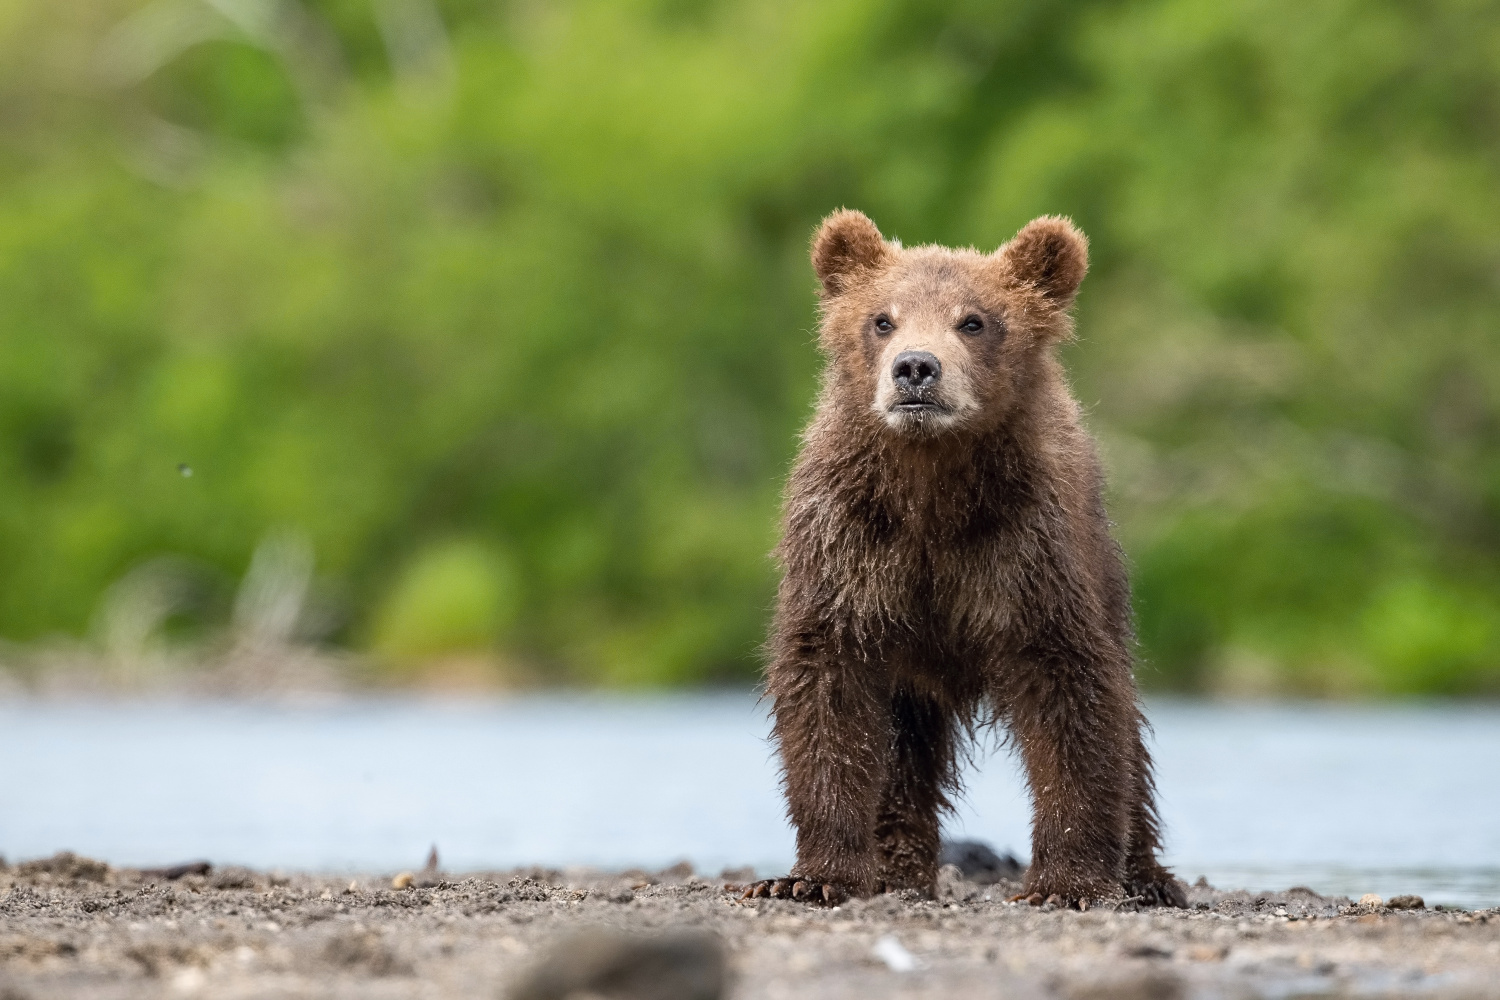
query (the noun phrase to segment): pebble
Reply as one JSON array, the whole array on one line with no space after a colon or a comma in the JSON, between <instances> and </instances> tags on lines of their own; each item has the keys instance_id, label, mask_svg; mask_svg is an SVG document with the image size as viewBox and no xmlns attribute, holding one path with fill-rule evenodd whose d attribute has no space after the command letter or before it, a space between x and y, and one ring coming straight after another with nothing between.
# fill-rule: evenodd
<instances>
[{"instance_id":1,"label":"pebble","mask_svg":"<svg viewBox=\"0 0 1500 1000\"><path fill-rule=\"evenodd\" d=\"M411 887L415 880L415 875L410 871L397 874L391 881L391 888L398 890L403 890Z\"/></svg>"},{"instance_id":2,"label":"pebble","mask_svg":"<svg viewBox=\"0 0 1500 1000\"><path fill-rule=\"evenodd\" d=\"M894 935L885 935L876 942L872 949L872 954L895 972L904 973L915 971L920 965L918 959L907 950Z\"/></svg>"},{"instance_id":3,"label":"pebble","mask_svg":"<svg viewBox=\"0 0 1500 1000\"><path fill-rule=\"evenodd\" d=\"M1421 896L1407 894L1392 897L1386 904L1390 909L1411 910L1425 909L1425 902Z\"/></svg>"},{"instance_id":4,"label":"pebble","mask_svg":"<svg viewBox=\"0 0 1500 1000\"><path fill-rule=\"evenodd\" d=\"M207 979L206 975L202 969L195 967L189 967L179 971L171 981L171 992L176 995L183 996L195 996L200 994L206 985Z\"/></svg>"},{"instance_id":5,"label":"pebble","mask_svg":"<svg viewBox=\"0 0 1500 1000\"><path fill-rule=\"evenodd\" d=\"M1379 895L1372 893L1368 893L1361 896L1359 900L1359 905L1365 907L1379 907L1385 904Z\"/></svg>"},{"instance_id":6,"label":"pebble","mask_svg":"<svg viewBox=\"0 0 1500 1000\"><path fill-rule=\"evenodd\" d=\"M723 942L714 934L680 931L647 936L631 935L596 927L557 940L539 962L508 994L509 1000L562 1000L577 997L608 997L614 1000L722 1000L728 988L728 965Z\"/></svg>"}]
</instances>

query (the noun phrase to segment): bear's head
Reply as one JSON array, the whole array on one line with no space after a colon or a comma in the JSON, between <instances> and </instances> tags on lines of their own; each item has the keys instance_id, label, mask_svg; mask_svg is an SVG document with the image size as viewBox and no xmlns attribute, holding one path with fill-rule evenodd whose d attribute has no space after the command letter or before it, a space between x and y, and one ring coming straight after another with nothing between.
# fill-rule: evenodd
<instances>
[{"instance_id":1,"label":"bear's head","mask_svg":"<svg viewBox=\"0 0 1500 1000\"><path fill-rule=\"evenodd\" d=\"M823 320L820 340L830 362L831 390L838 399L871 413L886 432L913 437L987 430L1004 422L1052 359L1052 346L1072 334L1071 307L1087 268L1087 238L1066 219L1042 216L1025 226L1014 238L991 254L933 246L906 248L884 238L869 217L843 209L825 219L813 240L812 261L821 286Z\"/></svg>"}]
</instances>

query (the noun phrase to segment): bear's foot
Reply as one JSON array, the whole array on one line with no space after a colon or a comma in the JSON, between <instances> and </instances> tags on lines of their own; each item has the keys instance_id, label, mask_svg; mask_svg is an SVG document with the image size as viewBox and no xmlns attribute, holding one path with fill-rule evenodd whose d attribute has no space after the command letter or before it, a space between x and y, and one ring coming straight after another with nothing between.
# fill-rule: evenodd
<instances>
[{"instance_id":1,"label":"bear's foot","mask_svg":"<svg viewBox=\"0 0 1500 1000\"><path fill-rule=\"evenodd\" d=\"M1028 894L1022 893L1008 898L1008 902L1025 902L1032 906L1040 906L1048 904L1061 908L1085 911L1107 898L1107 896L1066 896L1056 893L1044 896L1041 891Z\"/></svg>"},{"instance_id":2,"label":"bear's foot","mask_svg":"<svg viewBox=\"0 0 1500 1000\"><path fill-rule=\"evenodd\" d=\"M1126 880L1124 887L1127 898L1133 899L1146 906L1161 907L1186 908L1188 903L1185 885L1168 870L1160 866L1152 866L1151 868L1137 873Z\"/></svg>"},{"instance_id":3,"label":"bear's foot","mask_svg":"<svg viewBox=\"0 0 1500 1000\"><path fill-rule=\"evenodd\" d=\"M793 875L782 878L757 881L744 887L741 899L767 898L790 899L815 905L834 906L848 898L849 892L839 884L803 879Z\"/></svg>"},{"instance_id":4,"label":"bear's foot","mask_svg":"<svg viewBox=\"0 0 1500 1000\"><path fill-rule=\"evenodd\" d=\"M1010 898L1011 902L1025 902L1036 907L1049 903L1062 908L1084 911L1095 905L1120 899L1120 886L1116 883L1105 880L1078 878L1048 878L1044 873L1027 880L1022 892Z\"/></svg>"}]
</instances>

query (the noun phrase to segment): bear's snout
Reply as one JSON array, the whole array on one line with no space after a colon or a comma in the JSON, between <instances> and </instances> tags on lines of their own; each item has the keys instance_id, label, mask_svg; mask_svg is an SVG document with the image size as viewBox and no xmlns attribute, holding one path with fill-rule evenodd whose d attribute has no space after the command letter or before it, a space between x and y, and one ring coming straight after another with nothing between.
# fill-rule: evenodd
<instances>
[{"instance_id":1,"label":"bear's snout","mask_svg":"<svg viewBox=\"0 0 1500 1000\"><path fill-rule=\"evenodd\" d=\"M933 392L941 376L942 366L938 358L930 352L909 350L901 352L894 360L890 374L896 390L897 406L928 406L934 403Z\"/></svg>"},{"instance_id":2,"label":"bear's snout","mask_svg":"<svg viewBox=\"0 0 1500 1000\"><path fill-rule=\"evenodd\" d=\"M903 435L924 436L954 428L977 408L962 360L927 348L934 338L913 336L907 344L888 344L879 377L876 381L872 408L889 428Z\"/></svg>"}]
</instances>

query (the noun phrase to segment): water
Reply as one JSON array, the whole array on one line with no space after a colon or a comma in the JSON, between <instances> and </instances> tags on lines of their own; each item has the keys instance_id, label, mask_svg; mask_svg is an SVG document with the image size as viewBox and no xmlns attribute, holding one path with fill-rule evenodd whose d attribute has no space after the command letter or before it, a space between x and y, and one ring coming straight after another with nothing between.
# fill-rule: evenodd
<instances>
[{"instance_id":1,"label":"water","mask_svg":"<svg viewBox=\"0 0 1500 1000\"><path fill-rule=\"evenodd\" d=\"M764 712L749 695L729 694L641 698L544 696L481 702L358 700L306 707L194 702L117 703L15 702L0 704L0 849L13 860L68 849L123 864L156 865L201 857L264 868L389 871L417 866L434 842L451 871L522 865L662 866L687 857L704 871L748 863L769 874L784 869L793 856L793 837L784 819ZM1299 883L1327 893L1420 893L1429 900L1473 907L1500 903L1500 707L1445 704L1391 707L1310 705L1238 706L1160 701L1149 704L1169 860L1189 880L1205 874L1214 885L1280 889ZM968 775L968 793L948 832L1027 854L1030 818L1016 767L1004 752L987 755Z\"/></svg>"}]
</instances>

